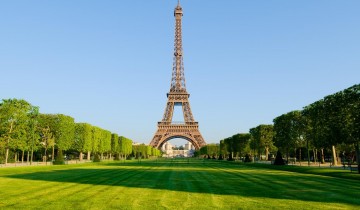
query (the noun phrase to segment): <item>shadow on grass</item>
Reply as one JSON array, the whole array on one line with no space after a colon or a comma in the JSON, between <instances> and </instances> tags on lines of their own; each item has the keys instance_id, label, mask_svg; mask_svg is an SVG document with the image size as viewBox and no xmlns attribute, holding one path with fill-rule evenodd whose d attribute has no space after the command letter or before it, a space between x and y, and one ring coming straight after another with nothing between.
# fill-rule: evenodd
<instances>
[{"instance_id":1,"label":"shadow on grass","mask_svg":"<svg viewBox=\"0 0 360 210\"><path fill-rule=\"evenodd\" d=\"M86 167L68 168L29 173L6 175L4 177L28 180L48 181L52 182L115 186L134 188L142 188L158 190L165 190L196 193L200 193L224 195L234 195L248 197L256 197L278 199L284 199L308 201L334 203L342 203L354 205L360 205L360 201L355 195L359 195L360 187L360 183L350 180L316 176L309 174L303 174L281 171L248 167L243 165L227 164L208 161L195 161L189 162L185 160L176 160L166 161L145 161L139 162L135 161L123 163L119 162L104 163L88 165Z\"/></svg>"},{"instance_id":2,"label":"shadow on grass","mask_svg":"<svg viewBox=\"0 0 360 210\"><path fill-rule=\"evenodd\" d=\"M338 168L322 168L311 166L313 167L301 166L294 166L288 165L280 166L265 164L249 163L251 164L247 164L247 166L257 168L264 168L277 170L293 172L305 174L310 174L326 176L340 178L344 179L348 179L360 181L360 174L357 172L352 172L348 169Z\"/></svg>"}]
</instances>

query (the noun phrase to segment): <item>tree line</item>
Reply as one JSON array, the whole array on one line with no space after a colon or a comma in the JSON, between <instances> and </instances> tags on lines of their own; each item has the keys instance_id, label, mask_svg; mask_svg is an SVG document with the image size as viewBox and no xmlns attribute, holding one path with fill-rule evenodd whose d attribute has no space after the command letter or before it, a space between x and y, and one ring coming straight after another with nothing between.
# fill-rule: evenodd
<instances>
[{"instance_id":1,"label":"tree line","mask_svg":"<svg viewBox=\"0 0 360 210\"><path fill-rule=\"evenodd\" d=\"M50 156L52 161L59 163L63 162L63 156L75 158L76 155L82 161L85 155L87 160L93 159L94 161L98 161L102 159L125 159L134 154L133 142L132 140L96 126L86 123L76 123L72 117L61 114L44 114L39 112L39 108L22 99L4 99L0 104L0 163L6 164L10 161L22 161L26 158L27 161L41 160L46 161ZM142 157L160 156L160 151L153 149L150 150L144 145L148 149L140 154L146 154Z\"/></svg>"},{"instance_id":2,"label":"tree line","mask_svg":"<svg viewBox=\"0 0 360 210\"><path fill-rule=\"evenodd\" d=\"M259 125L250 129L248 133L237 134L222 140L217 144L210 144L200 149L199 154L206 155L210 158L223 158L224 156L231 160L235 157L240 157L244 159L246 155L250 156L254 159L267 160L274 154L279 151L286 156L287 161L305 160L314 162L320 162L324 163L326 159L332 162L333 165L337 165L341 161L344 163L352 163L357 162L360 171L359 159L360 157L359 145L360 139L360 84L358 84L325 97L313 103L306 106L301 110L290 111L273 119L273 124L269 125Z\"/></svg>"}]
</instances>

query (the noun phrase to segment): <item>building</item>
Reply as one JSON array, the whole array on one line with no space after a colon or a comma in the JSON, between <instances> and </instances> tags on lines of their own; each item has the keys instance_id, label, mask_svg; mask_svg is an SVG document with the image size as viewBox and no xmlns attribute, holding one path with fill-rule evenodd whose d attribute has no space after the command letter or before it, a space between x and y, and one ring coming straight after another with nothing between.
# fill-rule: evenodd
<instances>
[{"instance_id":1,"label":"building","mask_svg":"<svg viewBox=\"0 0 360 210\"><path fill-rule=\"evenodd\" d=\"M194 155L195 147L189 142L183 146L184 149L182 150L178 149L169 142L167 142L162 146L161 150L163 151L163 157L173 158L174 157L191 157Z\"/></svg>"}]
</instances>

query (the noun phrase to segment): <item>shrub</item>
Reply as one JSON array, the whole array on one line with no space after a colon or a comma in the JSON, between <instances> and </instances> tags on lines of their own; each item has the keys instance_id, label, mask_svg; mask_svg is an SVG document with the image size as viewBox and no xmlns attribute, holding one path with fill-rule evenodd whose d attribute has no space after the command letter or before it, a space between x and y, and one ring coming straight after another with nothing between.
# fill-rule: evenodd
<instances>
[{"instance_id":1,"label":"shrub","mask_svg":"<svg viewBox=\"0 0 360 210\"><path fill-rule=\"evenodd\" d=\"M249 154L246 154L245 157L244 162L252 162Z\"/></svg>"},{"instance_id":2,"label":"shrub","mask_svg":"<svg viewBox=\"0 0 360 210\"><path fill-rule=\"evenodd\" d=\"M53 161L53 165L64 165L65 163L63 153L61 149L58 150L58 155L56 157L54 163Z\"/></svg>"},{"instance_id":3,"label":"shrub","mask_svg":"<svg viewBox=\"0 0 360 210\"><path fill-rule=\"evenodd\" d=\"M275 160L274 165L285 165L285 163L283 159L280 151L277 151L277 154Z\"/></svg>"},{"instance_id":4,"label":"shrub","mask_svg":"<svg viewBox=\"0 0 360 210\"><path fill-rule=\"evenodd\" d=\"M227 160L230 161L235 161L235 160L230 153Z\"/></svg>"},{"instance_id":5,"label":"shrub","mask_svg":"<svg viewBox=\"0 0 360 210\"><path fill-rule=\"evenodd\" d=\"M94 155L93 162L100 162L101 161L100 158L99 154L95 153L97 154Z\"/></svg>"},{"instance_id":6,"label":"shrub","mask_svg":"<svg viewBox=\"0 0 360 210\"><path fill-rule=\"evenodd\" d=\"M223 160L224 159L222 154L220 154L218 160Z\"/></svg>"}]
</instances>

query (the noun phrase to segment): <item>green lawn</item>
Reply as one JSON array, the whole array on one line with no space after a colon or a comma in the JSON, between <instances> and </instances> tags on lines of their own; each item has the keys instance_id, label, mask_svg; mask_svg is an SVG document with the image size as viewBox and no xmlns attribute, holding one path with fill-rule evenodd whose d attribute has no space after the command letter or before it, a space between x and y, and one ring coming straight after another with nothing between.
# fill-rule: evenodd
<instances>
[{"instance_id":1,"label":"green lawn","mask_svg":"<svg viewBox=\"0 0 360 210\"><path fill-rule=\"evenodd\" d=\"M358 177L349 178L335 177L328 173L313 173L322 169L313 169L309 172L293 171L285 171L267 167L233 164L222 162L202 160L172 159L174 160L144 161L140 163L136 161L122 162L93 163L61 166L45 166L10 168L0 168L0 209L124 209L281 209L360 209L360 183Z\"/></svg>"}]
</instances>

